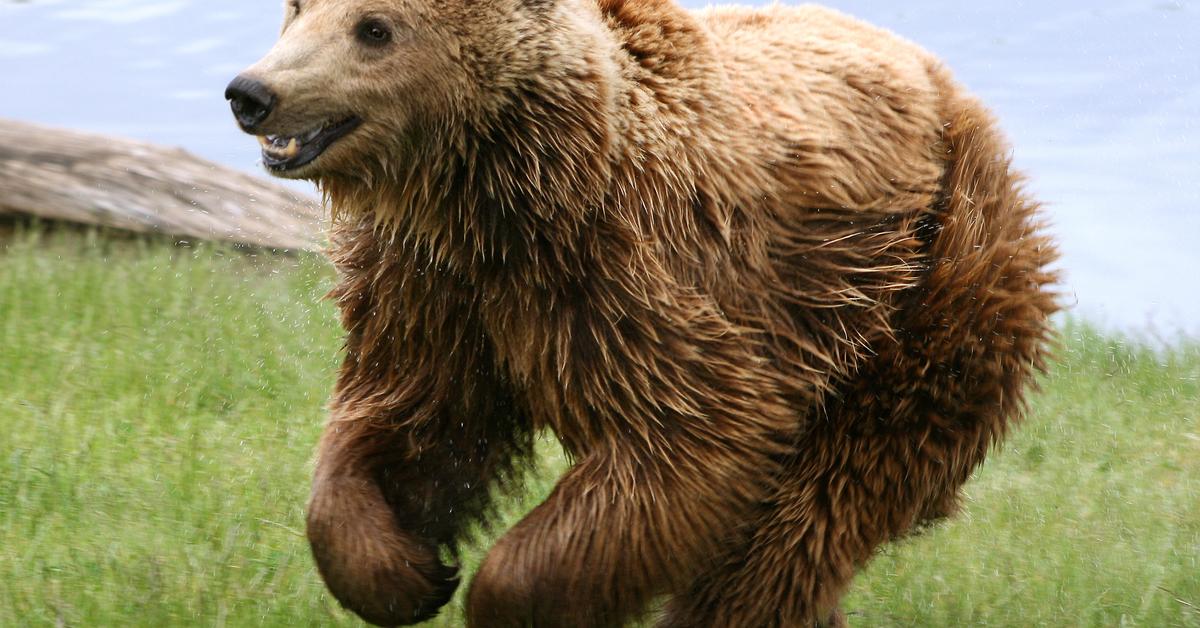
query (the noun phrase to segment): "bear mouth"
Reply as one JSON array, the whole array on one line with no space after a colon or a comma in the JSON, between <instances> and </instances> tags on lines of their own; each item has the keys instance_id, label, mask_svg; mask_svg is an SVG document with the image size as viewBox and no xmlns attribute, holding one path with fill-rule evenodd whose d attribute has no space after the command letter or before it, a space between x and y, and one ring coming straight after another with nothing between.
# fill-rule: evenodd
<instances>
[{"instance_id":1,"label":"bear mouth","mask_svg":"<svg viewBox=\"0 0 1200 628\"><path fill-rule=\"evenodd\" d=\"M262 146L262 156L265 167L274 172L284 172L297 169L312 162L334 143L354 130L362 121L355 115L337 122L326 123L301 134L293 136L273 135L259 136L258 140Z\"/></svg>"}]
</instances>

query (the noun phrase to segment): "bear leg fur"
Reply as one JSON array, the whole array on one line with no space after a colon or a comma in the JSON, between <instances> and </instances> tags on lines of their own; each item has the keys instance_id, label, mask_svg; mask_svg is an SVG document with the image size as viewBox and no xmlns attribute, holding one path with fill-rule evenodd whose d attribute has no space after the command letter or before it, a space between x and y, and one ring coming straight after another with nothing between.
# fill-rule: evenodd
<instances>
[{"instance_id":1,"label":"bear leg fur","mask_svg":"<svg viewBox=\"0 0 1200 628\"><path fill-rule=\"evenodd\" d=\"M1046 268L1056 256L1036 219L1037 204L1024 196L990 116L972 100L959 97L949 103L943 140L947 151L946 201L930 251L930 268L924 283L897 308L896 335L827 406L827 416L804 435L751 539L720 568L699 578L688 592L673 598L660 625L665 627L814 626L833 612L853 576L880 545L905 534L922 523L951 514L961 486L1024 409L1023 392L1037 372L1044 369L1050 328L1047 319L1057 308L1053 294L1044 288L1056 279ZM880 382L895 382L895 388L880 388Z\"/></svg>"}]
</instances>

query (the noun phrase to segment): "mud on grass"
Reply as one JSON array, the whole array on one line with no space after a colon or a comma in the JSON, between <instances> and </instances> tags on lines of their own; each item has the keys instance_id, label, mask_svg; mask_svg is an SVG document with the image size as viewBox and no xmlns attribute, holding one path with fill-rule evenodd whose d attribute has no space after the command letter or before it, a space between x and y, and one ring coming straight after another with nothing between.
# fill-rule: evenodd
<instances>
[{"instance_id":1,"label":"mud on grass","mask_svg":"<svg viewBox=\"0 0 1200 628\"><path fill-rule=\"evenodd\" d=\"M340 335L332 305L320 300L334 277L319 256L276 256L205 245L181 248L162 241L21 229L0 240L0 625L274 626L359 625L327 596L313 567L301 531L313 454L338 358ZM1077 324L1066 324L1061 358L1034 399L1032 415L968 486L964 512L958 519L886 548L857 580L844 605L854 626L969 625L1200 626L1200 345L1186 340L1160 352ZM495 535L546 495L565 463L555 444L545 441L529 493L502 501L502 523L464 553L468 576ZM460 594L430 626L461 626Z\"/></svg>"}]
</instances>

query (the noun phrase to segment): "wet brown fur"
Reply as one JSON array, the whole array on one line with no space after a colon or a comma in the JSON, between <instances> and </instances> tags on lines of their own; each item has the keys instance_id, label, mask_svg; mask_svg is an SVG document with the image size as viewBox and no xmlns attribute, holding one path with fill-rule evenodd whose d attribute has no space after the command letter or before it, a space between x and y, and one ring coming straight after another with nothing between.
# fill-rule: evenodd
<instances>
[{"instance_id":1,"label":"wet brown fur","mask_svg":"<svg viewBox=\"0 0 1200 628\"><path fill-rule=\"evenodd\" d=\"M308 533L321 573L339 601L376 624L409 624L438 612L458 582L441 560L488 511L491 492L529 456L534 432L553 430L575 463L548 498L495 544L472 583L466 609L471 626L617 626L641 615L656 596L669 596L661 626L807 626L838 618L837 603L853 575L881 544L953 511L959 488L1022 411L1025 391L1045 361L1054 253L989 114L950 79L934 58L892 35L819 7L688 11L667 0L310 0L290 19L280 46L311 40L359 3L400 18L427 38L410 50L425 62L371 75L372 58L343 59L321 103L290 96L283 51L254 71L280 93L279 129L308 110L356 106L368 122L302 174L319 182L335 214L332 255L342 278L333 293L349 335L309 506Z\"/></svg>"}]
</instances>

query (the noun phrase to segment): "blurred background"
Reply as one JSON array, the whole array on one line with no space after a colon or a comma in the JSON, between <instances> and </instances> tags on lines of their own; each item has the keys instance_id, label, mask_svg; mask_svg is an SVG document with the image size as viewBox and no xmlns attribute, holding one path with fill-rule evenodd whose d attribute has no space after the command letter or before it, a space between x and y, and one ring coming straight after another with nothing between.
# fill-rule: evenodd
<instances>
[{"instance_id":1,"label":"blurred background","mask_svg":"<svg viewBox=\"0 0 1200 628\"><path fill-rule=\"evenodd\" d=\"M1184 0L1057 0L1053 2L984 2L835 0L827 4L898 32L942 56L962 81L996 111L1012 142L1017 165L1027 172L1062 241L1069 297L1077 314L1103 326L1170 338L1181 330L1200 333L1200 69L1200 3ZM201 156L249 172L258 172L256 142L236 131L221 94L235 73L259 58L274 41L282 15L277 0L0 0L0 116L131 137L182 147Z\"/></svg>"}]
</instances>

